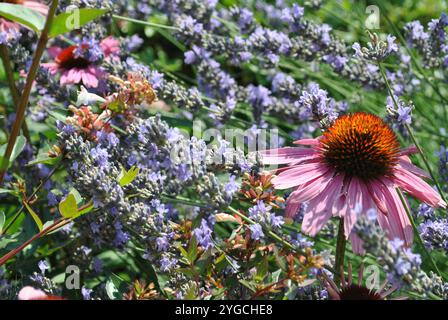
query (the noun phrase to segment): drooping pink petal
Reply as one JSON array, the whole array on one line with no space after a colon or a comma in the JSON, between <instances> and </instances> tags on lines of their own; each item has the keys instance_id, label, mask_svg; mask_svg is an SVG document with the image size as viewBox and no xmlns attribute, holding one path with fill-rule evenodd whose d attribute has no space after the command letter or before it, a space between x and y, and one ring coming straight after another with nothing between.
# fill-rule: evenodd
<instances>
[{"instance_id":1,"label":"drooping pink petal","mask_svg":"<svg viewBox=\"0 0 448 320\"><path fill-rule=\"evenodd\" d=\"M384 187L382 191L383 191L386 204L388 211L387 219L391 228L392 234L391 238L397 237L401 239L405 242L407 246L411 246L413 239L413 231L412 226L409 219L404 206L397 192L396 187L392 182L387 179L383 178L382 181Z\"/></svg>"},{"instance_id":2,"label":"drooping pink petal","mask_svg":"<svg viewBox=\"0 0 448 320\"><path fill-rule=\"evenodd\" d=\"M322 192L326 188L328 184L331 180L334 175L334 172L329 172L317 178L297 187L293 193L288 197L289 203L302 203L310 200Z\"/></svg>"},{"instance_id":3,"label":"drooping pink petal","mask_svg":"<svg viewBox=\"0 0 448 320\"><path fill-rule=\"evenodd\" d=\"M317 154L315 150L308 148L301 148L287 147L283 148L259 151L262 156L264 164L287 164L298 160L303 157L314 155Z\"/></svg>"},{"instance_id":4,"label":"drooping pink petal","mask_svg":"<svg viewBox=\"0 0 448 320\"><path fill-rule=\"evenodd\" d=\"M368 190L376 206L379 210L382 215L383 213L386 217L388 213L388 211L385 202L384 196L382 192L382 186L380 182L374 181L369 182L369 186Z\"/></svg>"},{"instance_id":5,"label":"drooping pink petal","mask_svg":"<svg viewBox=\"0 0 448 320\"><path fill-rule=\"evenodd\" d=\"M332 208L334 203L339 196L342 188L343 178L339 175L334 177L325 189L308 203L307 210L304 216L302 224L302 231L307 234L311 236L315 236L332 216L333 214Z\"/></svg>"},{"instance_id":6,"label":"drooping pink petal","mask_svg":"<svg viewBox=\"0 0 448 320\"><path fill-rule=\"evenodd\" d=\"M361 182L356 178L354 177L350 179L347 195L347 209L345 213L344 220L344 232L347 238L352 233L352 229L356 222L359 214L363 211L363 209L367 210L367 208L363 208L363 196L361 188Z\"/></svg>"},{"instance_id":7,"label":"drooping pink petal","mask_svg":"<svg viewBox=\"0 0 448 320\"><path fill-rule=\"evenodd\" d=\"M360 255L364 255L365 253L365 251L363 247L363 242L353 231L348 238L351 240L352 245L352 249L354 253Z\"/></svg>"},{"instance_id":8,"label":"drooping pink petal","mask_svg":"<svg viewBox=\"0 0 448 320\"><path fill-rule=\"evenodd\" d=\"M298 166L282 172L271 180L276 189L286 189L301 185L310 181L323 175L330 170L328 167L321 163L311 163Z\"/></svg>"},{"instance_id":9,"label":"drooping pink petal","mask_svg":"<svg viewBox=\"0 0 448 320\"><path fill-rule=\"evenodd\" d=\"M405 170L410 172L417 176L422 178L429 179L430 175L425 171L414 165L413 165L408 157L400 157L400 159L398 162L396 169L399 170Z\"/></svg>"},{"instance_id":10,"label":"drooping pink petal","mask_svg":"<svg viewBox=\"0 0 448 320\"><path fill-rule=\"evenodd\" d=\"M93 75L89 72L85 70L81 72L82 77L82 81L85 86L91 88L96 88L98 85L98 80L95 75Z\"/></svg>"},{"instance_id":11,"label":"drooping pink petal","mask_svg":"<svg viewBox=\"0 0 448 320\"><path fill-rule=\"evenodd\" d=\"M436 207L441 207L445 208L447 204L443 201L440 195L428 184L420 178L414 174L408 171L399 169L395 171L394 176L395 176L394 181L402 190L408 193L414 197L426 203L431 206Z\"/></svg>"},{"instance_id":12,"label":"drooping pink petal","mask_svg":"<svg viewBox=\"0 0 448 320\"><path fill-rule=\"evenodd\" d=\"M314 146L319 145L319 139L315 138L311 138L307 139L303 139L297 140L293 142L294 144L310 146Z\"/></svg>"},{"instance_id":13,"label":"drooping pink petal","mask_svg":"<svg viewBox=\"0 0 448 320\"><path fill-rule=\"evenodd\" d=\"M299 202L295 202L293 201L294 195L294 191L293 191L287 199L286 202L285 212L285 216L289 218L293 218L297 213L300 207L301 207L301 203ZM297 188L293 189L296 190L297 190Z\"/></svg>"},{"instance_id":14,"label":"drooping pink petal","mask_svg":"<svg viewBox=\"0 0 448 320\"><path fill-rule=\"evenodd\" d=\"M418 152L418 148L417 150L416 146L412 145L407 148L402 149L400 153L400 155L405 156L412 154L414 154Z\"/></svg>"}]
</instances>

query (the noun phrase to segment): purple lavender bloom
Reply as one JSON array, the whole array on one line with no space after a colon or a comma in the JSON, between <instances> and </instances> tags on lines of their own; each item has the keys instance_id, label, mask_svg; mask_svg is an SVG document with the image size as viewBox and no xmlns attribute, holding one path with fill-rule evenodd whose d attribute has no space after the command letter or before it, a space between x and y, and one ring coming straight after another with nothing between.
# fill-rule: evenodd
<instances>
[{"instance_id":1,"label":"purple lavender bloom","mask_svg":"<svg viewBox=\"0 0 448 320\"><path fill-rule=\"evenodd\" d=\"M212 231L209 227L207 222L204 218L203 220L202 218L200 227L193 229L193 233L199 245L206 249L206 250L213 247L212 236Z\"/></svg>"},{"instance_id":2,"label":"purple lavender bloom","mask_svg":"<svg viewBox=\"0 0 448 320\"><path fill-rule=\"evenodd\" d=\"M47 261L43 260L42 260L38 262L38 266L42 274L45 274L46 270L48 270L50 267Z\"/></svg>"},{"instance_id":3,"label":"purple lavender bloom","mask_svg":"<svg viewBox=\"0 0 448 320\"><path fill-rule=\"evenodd\" d=\"M108 160L110 155L109 154L107 150L108 149L101 148L99 145L94 148L91 149L90 153L93 159L98 166L103 169L107 169L109 167L109 163Z\"/></svg>"},{"instance_id":4,"label":"purple lavender bloom","mask_svg":"<svg viewBox=\"0 0 448 320\"><path fill-rule=\"evenodd\" d=\"M250 225L249 228L251 232L251 238L254 240L259 240L263 238L264 236L264 234L262 228L260 224L256 223L257 224Z\"/></svg>"},{"instance_id":5,"label":"purple lavender bloom","mask_svg":"<svg viewBox=\"0 0 448 320\"><path fill-rule=\"evenodd\" d=\"M229 178L229 182L226 183L224 187L224 189L226 193L229 197L232 197L234 193L238 191L239 190L239 186L237 182L236 181L236 176L232 175Z\"/></svg>"},{"instance_id":6,"label":"purple lavender bloom","mask_svg":"<svg viewBox=\"0 0 448 320\"><path fill-rule=\"evenodd\" d=\"M167 251L170 245L169 239L168 239L167 235L163 235L165 236L158 237L156 240L156 244L158 252L159 251Z\"/></svg>"},{"instance_id":7,"label":"purple lavender bloom","mask_svg":"<svg viewBox=\"0 0 448 320\"><path fill-rule=\"evenodd\" d=\"M165 256L160 261L160 270L164 272L166 272L172 270L176 265L178 261L174 258L170 258Z\"/></svg>"},{"instance_id":8,"label":"purple lavender bloom","mask_svg":"<svg viewBox=\"0 0 448 320\"><path fill-rule=\"evenodd\" d=\"M84 300L91 300L91 293L94 291L91 289L89 289L84 286L81 288L81 292Z\"/></svg>"}]
</instances>

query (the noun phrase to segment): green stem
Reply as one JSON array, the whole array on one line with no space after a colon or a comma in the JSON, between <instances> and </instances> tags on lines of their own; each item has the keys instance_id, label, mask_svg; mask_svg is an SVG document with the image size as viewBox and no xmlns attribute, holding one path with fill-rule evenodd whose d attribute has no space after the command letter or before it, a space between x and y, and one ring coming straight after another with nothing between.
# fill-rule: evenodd
<instances>
[{"instance_id":1,"label":"green stem","mask_svg":"<svg viewBox=\"0 0 448 320\"><path fill-rule=\"evenodd\" d=\"M113 15L111 16L115 19L122 20L139 24L153 27L158 28L176 31L179 31L179 28L172 26L155 23L139 20L126 17L117 15Z\"/></svg>"},{"instance_id":2,"label":"green stem","mask_svg":"<svg viewBox=\"0 0 448 320\"><path fill-rule=\"evenodd\" d=\"M0 169L0 185L2 185L5 173L8 166L9 160L24 120L26 108L28 104L30 95L37 72L39 68L41 58L49 38L48 33L52 24L55 13L58 6L59 0L53 0L47 16L44 28L41 33L36 48L33 58L31 67L26 78L26 83L21 96L17 109L15 121L12 128L5 153L1 162Z\"/></svg>"},{"instance_id":3,"label":"green stem","mask_svg":"<svg viewBox=\"0 0 448 320\"><path fill-rule=\"evenodd\" d=\"M442 199L446 202L448 202L444 195L443 191L438 182L425 155L412 130L409 124L405 123L404 125L409 134L410 138L416 147L425 165L425 166L438 190ZM399 108L398 102L396 100L386 76L385 72L381 63L378 63L379 68L386 85L389 94L392 99L394 104L397 109Z\"/></svg>"},{"instance_id":4,"label":"green stem","mask_svg":"<svg viewBox=\"0 0 448 320\"><path fill-rule=\"evenodd\" d=\"M346 244L347 241L345 236L344 227L344 218L340 218L339 221L338 233L337 238L336 251L334 276L337 284L340 280L340 278L343 274L343 270L345 254Z\"/></svg>"},{"instance_id":5,"label":"green stem","mask_svg":"<svg viewBox=\"0 0 448 320\"><path fill-rule=\"evenodd\" d=\"M271 230L267 230L267 232L270 237L284 245L286 247L292 250L300 253L303 254L303 251L302 251L290 243L285 240L281 237L272 231ZM253 220L249 218L237 210L229 206L228 209L233 213L237 215L242 219L248 223L251 224L257 224Z\"/></svg>"},{"instance_id":6,"label":"green stem","mask_svg":"<svg viewBox=\"0 0 448 320\"><path fill-rule=\"evenodd\" d=\"M419 245L423 251L426 256L428 260L431 264L433 268L439 276L443 279L443 277L441 273L434 260L428 251L422 240L419 232L416 225L402 192L399 188L396 188L401 201L402 201L404 207L413 229L415 238L416 238Z\"/></svg>"}]
</instances>

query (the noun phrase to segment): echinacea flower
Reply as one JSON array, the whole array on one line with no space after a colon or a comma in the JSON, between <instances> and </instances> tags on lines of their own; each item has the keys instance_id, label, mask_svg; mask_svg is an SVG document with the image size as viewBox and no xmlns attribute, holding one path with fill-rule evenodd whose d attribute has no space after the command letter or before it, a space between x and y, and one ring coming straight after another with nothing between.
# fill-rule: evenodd
<instances>
[{"instance_id":1,"label":"echinacea flower","mask_svg":"<svg viewBox=\"0 0 448 320\"><path fill-rule=\"evenodd\" d=\"M0 36L1 34L0 43L6 43L17 36L19 32L21 25L15 22L9 20L5 18L1 17L0 20ZM28 0L0 0L0 3L7 3L19 5L32 9L42 14L42 15L46 16L48 12L48 6L38 1Z\"/></svg>"},{"instance_id":2,"label":"echinacea flower","mask_svg":"<svg viewBox=\"0 0 448 320\"><path fill-rule=\"evenodd\" d=\"M288 166L277 171L278 175L271 181L276 189L294 188L286 203L286 216L291 217L296 214L302 203L307 202L302 227L304 233L315 236L332 216L344 218L344 233L347 238L351 238L354 251L359 253L363 250L360 241L352 231L359 214L365 214L371 208L378 210L377 221L391 239L396 238L402 239L407 246L411 245L413 237L412 227L403 204L397 192L396 187L433 207L446 207L446 203L441 198L422 178L429 178L425 172L411 163L408 155L416 152L415 147L401 149L395 133L382 119L374 115L361 112L340 116L319 138L299 140L293 143L300 145L310 146L310 148L291 147L262 151L264 164L287 164Z\"/></svg>"},{"instance_id":3,"label":"echinacea flower","mask_svg":"<svg viewBox=\"0 0 448 320\"><path fill-rule=\"evenodd\" d=\"M64 300L64 298L57 296L49 295L47 294L43 291L30 286L26 286L21 289L18 295L18 299L21 300Z\"/></svg>"},{"instance_id":4,"label":"echinacea flower","mask_svg":"<svg viewBox=\"0 0 448 320\"><path fill-rule=\"evenodd\" d=\"M389 299L388 297L398 289L398 285L389 285L390 289L386 289L388 282L386 281L376 290L363 285L364 265L360 265L358 273L358 280L356 284L353 280L352 266L349 262L348 269L348 277L346 280L343 269L340 270L340 275L341 283L339 287L334 280L330 278L325 272L322 274L324 283L326 287L331 300L402 300L407 299L404 297L398 297Z\"/></svg>"},{"instance_id":5,"label":"echinacea flower","mask_svg":"<svg viewBox=\"0 0 448 320\"><path fill-rule=\"evenodd\" d=\"M82 83L86 88L97 88L99 84L99 80L104 77L104 72L98 64L99 60L108 58L113 59L119 52L119 42L111 37L103 39L98 45L94 40L88 39L77 45L73 45L66 48L54 47L49 48L49 54L54 58L54 62L41 64L48 69L52 75L59 73L61 74L60 81L61 85Z\"/></svg>"}]
</instances>

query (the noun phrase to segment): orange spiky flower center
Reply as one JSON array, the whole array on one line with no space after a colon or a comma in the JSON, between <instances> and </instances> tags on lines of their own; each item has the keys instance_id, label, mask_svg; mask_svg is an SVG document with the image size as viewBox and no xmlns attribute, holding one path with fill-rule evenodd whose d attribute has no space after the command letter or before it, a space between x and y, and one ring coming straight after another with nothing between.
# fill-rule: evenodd
<instances>
[{"instance_id":1,"label":"orange spiky flower center","mask_svg":"<svg viewBox=\"0 0 448 320\"><path fill-rule=\"evenodd\" d=\"M343 115L336 120L323 135L321 143L322 158L324 162L332 167L338 172L343 173L350 177L357 177L365 181L370 181L380 177L391 175L393 168L397 162L400 149L399 143L395 134L391 128L380 118L374 115L361 112L351 114Z\"/></svg>"}]
</instances>

